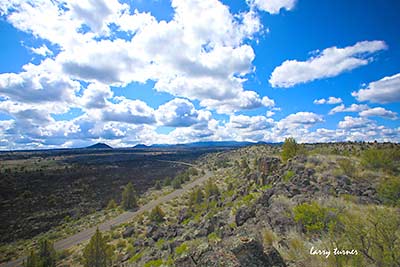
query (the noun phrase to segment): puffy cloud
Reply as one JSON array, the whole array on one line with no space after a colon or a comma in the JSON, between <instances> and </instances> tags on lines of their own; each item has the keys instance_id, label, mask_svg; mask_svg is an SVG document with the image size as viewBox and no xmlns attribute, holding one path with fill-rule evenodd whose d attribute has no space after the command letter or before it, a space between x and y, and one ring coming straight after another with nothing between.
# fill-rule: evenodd
<instances>
[{"instance_id":1,"label":"puffy cloud","mask_svg":"<svg viewBox=\"0 0 400 267\"><path fill-rule=\"evenodd\" d=\"M249 141L256 142L264 139L266 132L271 131L273 127L275 127L275 122L273 119L262 116L231 115L228 122L221 124L221 123L212 125L208 128L213 132L213 136L209 138L216 140L226 140Z\"/></svg>"},{"instance_id":2,"label":"puffy cloud","mask_svg":"<svg viewBox=\"0 0 400 267\"><path fill-rule=\"evenodd\" d=\"M332 96L327 99L318 99L314 100L313 104L339 104L343 102L341 98L332 97Z\"/></svg>"},{"instance_id":3,"label":"puffy cloud","mask_svg":"<svg viewBox=\"0 0 400 267\"><path fill-rule=\"evenodd\" d=\"M12 0L0 2L0 13L16 28L37 37L38 47L29 49L34 53L50 58L44 60L38 65L26 64L20 73L0 73L0 111L10 115L13 119L0 122L0 148L16 148L85 146L101 140L115 146L129 146L139 143L169 143L214 140L281 141L288 136L295 136L299 141L342 140L359 138L385 140L399 140L399 129L388 129L375 123L365 128L313 129L317 123L323 122L322 116L311 112L298 112L276 122L271 117L276 109L274 100L243 87L248 76L254 72L255 53L248 40L257 38L263 28L257 9L276 14L283 9L292 10L296 1L249 1L253 8L246 12L232 14L227 6L216 0L172 0L171 4L174 10L173 18L169 21L159 21L149 13L142 13L114 0L29 1L21 0ZM306 78L296 77L283 85L294 84L335 74L367 63L371 60L368 55L384 48L385 44L379 41L357 43L351 47L326 49L317 56L299 64L308 66L304 72ZM114 96L111 87L124 87L131 83L148 83L154 84L155 91L168 93L177 97L154 110L143 101ZM359 112L362 118L379 115L394 118L390 111L375 108ZM265 116L252 116L238 115L241 111L265 106L269 108ZM55 114L71 116L68 112L71 107L80 109L83 114L69 120L57 120ZM229 121L213 119L210 110L229 115ZM168 134L161 134L156 131L159 126L177 127ZM340 103L338 98L331 97L319 101L327 104ZM356 110L351 107L339 106L338 110ZM356 94L360 101L365 93L361 90ZM57 49L50 50L45 44L49 42ZM191 101L195 101L202 107L197 110ZM377 88L372 82L366 90ZM351 121L344 119L343 126ZM313 68L318 69L317 74L313 74ZM318 70L325 73L318 76Z\"/></svg>"},{"instance_id":4,"label":"puffy cloud","mask_svg":"<svg viewBox=\"0 0 400 267\"><path fill-rule=\"evenodd\" d=\"M297 84L304 83L319 79L337 76L342 73L367 64L373 60L373 57L367 57L376 52L387 48L386 44L382 41L363 41L357 43L354 45L343 48L331 47L325 49L314 57L309 58L307 61L287 60L274 69L269 80L270 84L274 87L282 87L287 88L295 86Z\"/></svg>"},{"instance_id":5,"label":"puffy cloud","mask_svg":"<svg viewBox=\"0 0 400 267\"><path fill-rule=\"evenodd\" d=\"M346 128L341 128L333 130L329 129L321 128L307 134L298 138L302 142L307 142L311 143L320 142L334 142L357 141L365 141L369 142L373 141L384 142L390 141L392 142L396 142L396 140L400 140L400 128L395 129L387 128L386 127L377 125L373 122L372 123L363 128L359 127L353 128L352 127Z\"/></svg>"},{"instance_id":6,"label":"puffy cloud","mask_svg":"<svg viewBox=\"0 0 400 267\"><path fill-rule=\"evenodd\" d=\"M237 129L245 129L248 131L253 131L262 130L270 128L274 126L274 122L272 119L264 117L265 116L254 116L236 115L238 116L232 115L228 124L227 123L227 127Z\"/></svg>"},{"instance_id":7,"label":"puffy cloud","mask_svg":"<svg viewBox=\"0 0 400 267\"><path fill-rule=\"evenodd\" d=\"M100 109L102 108L106 108L108 104L108 103L107 99L111 98L113 96L113 92L111 90L109 86L103 84L97 83L91 83L93 84L89 84L87 88L83 93L82 97L80 99L82 106L89 109L94 108Z\"/></svg>"},{"instance_id":8,"label":"puffy cloud","mask_svg":"<svg viewBox=\"0 0 400 267\"><path fill-rule=\"evenodd\" d=\"M11 23L20 30L26 31L60 46L62 51L55 57L55 62L60 65L63 72L74 79L87 82L98 82L115 86L124 86L132 82L144 83L150 80L154 81L156 90L169 93L178 97L184 97L210 104L209 108L215 108L215 102L224 101L222 110L235 111L259 106L263 99L255 98L256 92L243 89L243 76L253 71L252 62L255 56L251 46L244 44L245 39L252 39L262 28L259 17L253 10L232 15L227 6L216 0L199 1L195 0L188 1L174 0L172 6L175 12L173 20L159 22L149 13L141 13L136 10L130 13L128 6L117 1L90 0L62 2L58 4L54 2L38 2L26 3L20 0L14 0L9 4L1 7ZM108 38L111 23L126 33L132 38ZM245 98L245 103L237 103L236 98ZM41 17L37 23L29 19ZM39 17L39 11L46 14ZM194 22L193 17L200 18Z\"/></svg>"},{"instance_id":9,"label":"puffy cloud","mask_svg":"<svg viewBox=\"0 0 400 267\"><path fill-rule=\"evenodd\" d=\"M155 110L150 107L144 102L140 100L132 100L122 97L118 97L119 102L114 104L110 103L106 109L101 109L101 120L106 121L123 122L133 124L152 124L156 122L154 111Z\"/></svg>"},{"instance_id":10,"label":"puffy cloud","mask_svg":"<svg viewBox=\"0 0 400 267\"><path fill-rule=\"evenodd\" d=\"M316 99L312 102L315 104L319 104L318 105L322 104L326 104L327 100L325 99Z\"/></svg>"},{"instance_id":11,"label":"puffy cloud","mask_svg":"<svg viewBox=\"0 0 400 267\"><path fill-rule=\"evenodd\" d=\"M240 110L253 109L258 108L262 106L270 107L274 106L275 102L267 97L263 97L261 100L257 93L253 91L242 91L234 98L230 98L218 100L210 99L201 100L200 105L208 108L215 109L218 113L225 114L231 114L235 112Z\"/></svg>"},{"instance_id":12,"label":"puffy cloud","mask_svg":"<svg viewBox=\"0 0 400 267\"><path fill-rule=\"evenodd\" d=\"M300 141L304 140L305 136L309 134L309 129L319 123L323 123L323 116L321 115L310 112L298 112L289 115L286 117L275 123L274 127L268 131L264 133L264 140L272 142L281 142L287 137L293 137Z\"/></svg>"},{"instance_id":13,"label":"puffy cloud","mask_svg":"<svg viewBox=\"0 0 400 267\"><path fill-rule=\"evenodd\" d=\"M386 109L381 107L374 107L376 108L367 109L360 112L359 115L362 117L381 117L390 119L394 120L397 119L397 113Z\"/></svg>"},{"instance_id":14,"label":"puffy cloud","mask_svg":"<svg viewBox=\"0 0 400 267\"><path fill-rule=\"evenodd\" d=\"M361 117L356 118L358 117L345 116L343 120L338 123L338 127L340 128L347 129L351 129L364 128L368 126L370 124L372 124L372 121L368 119Z\"/></svg>"},{"instance_id":15,"label":"puffy cloud","mask_svg":"<svg viewBox=\"0 0 400 267\"><path fill-rule=\"evenodd\" d=\"M385 77L380 80L369 83L366 89L361 89L357 92L353 92L352 95L359 101L368 101L376 103L383 103L400 102L400 73L391 76Z\"/></svg>"},{"instance_id":16,"label":"puffy cloud","mask_svg":"<svg viewBox=\"0 0 400 267\"><path fill-rule=\"evenodd\" d=\"M332 115L336 113L345 112L358 112L369 109L370 108L366 105L352 104L351 106L347 107L346 108L344 104L340 104L342 105L337 106L330 110L329 114Z\"/></svg>"},{"instance_id":17,"label":"puffy cloud","mask_svg":"<svg viewBox=\"0 0 400 267\"><path fill-rule=\"evenodd\" d=\"M41 47L35 48L31 48L31 51L36 54L40 55L44 57L46 56L50 56L54 54L53 53L44 43Z\"/></svg>"},{"instance_id":18,"label":"puffy cloud","mask_svg":"<svg viewBox=\"0 0 400 267\"><path fill-rule=\"evenodd\" d=\"M152 24L156 24L156 19L148 12L140 12L136 9L133 13L132 15L127 12L123 12L120 17L116 18L116 23L119 27L120 30L133 34L146 27Z\"/></svg>"},{"instance_id":19,"label":"puffy cloud","mask_svg":"<svg viewBox=\"0 0 400 267\"><path fill-rule=\"evenodd\" d=\"M8 99L25 103L34 103L57 102L71 103L75 101L75 92L79 91L80 87L80 83L72 80L56 71L58 66L51 59L47 59L39 65L28 64L23 67L24 71L18 74L12 73L6 73L0 74L0 95Z\"/></svg>"},{"instance_id":20,"label":"puffy cloud","mask_svg":"<svg viewBox=\"0 0 400 267\"><path fill-rule=\"evenodd\" d=\"M113 22L119 17L120 13L127 12L130 6L126 5L120 4L118 0L69 0L67 3L69 10L70 8L71 18L74 20L79 21L83 24L89 27L91 31L95 33L108 34L109 32L108 24Z\"/></svg>"},{"instance_id":21,"label":"puffy cloud","mask_svg":"<svg viewBox=\"0 0 400 267\"><path fill-rule=\"evenodd\" d=\"M271 117L276 114L275 113L275 112L270 110L269 109L266 113L266 117Z\"/></svg>"},{"instance_id":22,"label":"puffy cloud","mask_svg":"<svg viewBox=\"0 0 400 267\"><path fill-rule=\"evenodd\" d=\"M266 96L262 98L262 104L266 107L274 107L275 105L275 101Z\"/></svg>"},{"instance_id":23,"label":"puffy cloud","mask_svg":"<svg viewBox=\"0 0 400 267\"><path fill-rule=\"evenodd\" d=\"M296 0L250 0L250 5L257 7L260 10L265 11L271 14L279 14L279 13L281 9L292 10L296 4Z\"/></svg>"},{"instance_id":24,"label":"puffy cloud","mask_svg":"<svg viewBox=\"0 0 400 267\"><path fill-rule=\"evenodd\" d=\"M209 44L212 46L219 44L225 46L237 46L246 38L250 36L260 29L261 25L258 17L252 11L240 15L239 18L242 23L238 23L230 12L228 6L224 5L219 0L207 0L203 1L197 0L173 0L171 4L175 10L174 21L180 25L184 25L185 31L185 41L196 41L202 44ZM199 18L195 20L192 18Z\"/></svg>"},{"instance_id":25,"label":"puffy cloud","mask_svg":"<svg viewBox=\"0 0 400 267\"><path fill-rule=\"evenodd\" d=\"M173 127L187 127L195 124L202 123L206 123L210 120L212 115L209 111L196 110L194 106L189 100L176 98L162 105L157 109L156 114L157 119L161 124L161 125Z\"/></svg>"},{"instance_id":26,"label":"puffy cloud","mask_svg":"<svg viewBox=\"0 0 400 267\"><path fill-rule=\"evenodd\" d=\"M50 41L51 43L59 45L61 48L66 49L71 48L91 39L92 35L88 34L81 34L77 31L81 26L81 22L77 20L72 19L68 10L64 8L65 2L45 1L37 1L9 0L6 4L0 5L0 12L5 15L7 15L7 20L16 28L22 31L28 32L37 37Z\"/></svg>"},{"instance_id":27,"label":"puffy cloud","mask_svg":"<svg viewBox=\"0 0 400 267\"><path fill-rule=\"evenodd\" d=\"M309 127L313 126L314 124L319 123L324 121L322 116L321 115L310 112L296 112L298 113L291 114L281 120L280 120L278 124L280 128L295 128L300 126Z\"/></svg>"},{"instance_id":28,"label":"puffy cloud","mask_svg":"<svg viewBox=\"0 0 400 267\"><path fill-rule=\"evenodd\" d=\"M150 77L146 72L149 66L134 49L131 43L121 39L118 39L113 41L109 40L93 41L87 42L70 50L60 53L57 60L61 65L65 73L77 79L92 82L98 82L113 85L125 85L133 81L144 82Z\"/></svg>"},{"instance_id":29,"label":"puffy cloud","mask_svg":"<svg viewBox=\"0 0 400 267\"><path fill-rule=\"evenodd\" d=\"M214 132L208 128L200 129L195 128L191 127L186 127L184 128L177 128L168 134L168 139L173 141L171 142L174 143L185 143L196 142L202 140L212 140L212 139Z\"/></svg>"},{"instance_id":30,"label":"puffy cloud","mask_svg":"<svg viewBox=\"0 0 400 267\"><path fill-rule=\"evenodd\" d=\"M53 121L52 117L50 116L49 112L46 112L46 108L53 109L49 105L45 105L40 107L36 107L28 104L24 104L16 102L10 101L2 101L0 104L0 110L10 115L15 118L19 122L24 123L27 127L31 127L33 125L39 125L43 124L44 125L48 124Z\"/></svg>"},{"instance_id":31,"label":"puffy cloud","mask_svg":"<svg viewBox=\"0 0 400 267\"><path fill-rule=\"evenodd\" d=\"M72 107L77 106L77 100L76 93L80 90L81 86L79 82L74 81L63 75L55 62L50 59L46 59L39 65L28 64L22 67L24 71L18 74L12 73L6 73L0 74L0 96L4 98L0 103L0 110L14 118L14 122L8 133L9 142L20 143L28 145L35 141L41 144L44 142L47 132L46 128L56 123L51 114L61 114L65 113Z\"/></svg>"},{"instance_id":32,"label":"puffy cloud","mask_svg":"<svg viewBox=\"0 0 400 267\"><path fill-rule=\"evenodd\" d=\"M327 142L341 142L346 141L346 131L342 129L335 129L335 130L323 128L319 128L314 131L315 132L310 132L303 136L298 139L304 142L312 143L316 142L318 143Z\"/></svg>"}]
</instances>

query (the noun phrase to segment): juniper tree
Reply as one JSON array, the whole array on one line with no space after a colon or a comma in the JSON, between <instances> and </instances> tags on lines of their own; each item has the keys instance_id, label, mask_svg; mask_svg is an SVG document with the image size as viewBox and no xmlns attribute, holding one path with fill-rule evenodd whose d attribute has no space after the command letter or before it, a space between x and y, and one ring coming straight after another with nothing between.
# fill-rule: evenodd
<instances>
[{"instance_id":1,"label":"juniper tree","mask_svg":"<svg viewBox=\"0 0 400 267\"><path fill-rule=\"evenodd\" d=\"M281 156L283 161L287 161L288 159L292 158L297 155L301 153L303 149L296 141L294 138L290 137L288 138L286 138L282 147L282 151Z\"/></svg>"},{"instance_id":2,"label":"juniper tree","mask_svg":"<svg viewBox=\"0 0 400 267\"><path fill-rule=\"evenodd\" d=\"M130 209L137 207L137 195L135 190L131 182L129 182L125 187L122 194L122 207L127 210Z\"/></svg>"},{"instance_id":3,"label":"juniper tree","mask_svg":"<svg viewBox=\"0 0 400 267\"><path fill-rule=\"evenodd\" d=\"M159 206L156 206L151 212L149 216L149 219L153 222L160 223L164 221L165 219L165 214Z\"/></svg>"},{"instance_id":4,"label":"juniper tree","mask_svg":"<svg viewBox=\"0 0 400 267\"><path fill-rule=\"evenodd\" d=\"M201 189L199 188L193 190L190 196L190 206L191 206L202 203L204 196L204 195Z\"/></svg>"},{"instance_id":5,"label":"juniper tree","mask_svg":"<svg viewBox=\"0 0 400 267\"><path fill-rule=\"evenodd\" d=\"M56 265L56 252L54 248L52 243L46 239L42 239L39 244L39 249L37 253L36 252L32 250L29 255L25 264L26 267L55 267Z\"/></svg>"},{"instance_id":6,"label":"juniper tree","mask_svg":"<svg viewBox=\"0 0 400 267\"><path fill-rule=\"evenodd\" d=\"M83 263L85 267L104 267L111 266L112 251L110 246L107 243L105 239L102 235L98 228L95 233L90 240L88 244L83 251Z\"/></svg>"},{"instance_id":7,"label":"juniper tree","mask_svg":"<svg viewBox=\"0 0 400 267\"><path fill-rule=\"evenodd\" d=\"M108 210L117 208L117 205L114 199L111 199L108 203L107 208Z\"/></svg>"},{"instance_id":8,"label":"juniper tree","mask_svg":"<svg viewBox=\"0 0 400 267\"><path fill-rule=\"evenodd\" d=\"M171 184L171 178L170 177L166 177L163 182L163 185L166 186L170 186Z\"/></svg>"},{"instance_id":9,"label":"juniper tree","mask_svg":"<svg viewBox=\"0 0 400 267\"><path fill-rule=\"evenodd\" d=\"M161 183L158 179L155 184L155 188L156 190L160 190L162 188Z\"/></svg>"},{"instance_id":10,"label":"juniper tree","mask_svg":"<svg viewBox=\"0 0 400 267\"><path fill-rule=\"evenodd\" d=\"M219 194L219 190L216 184L210 180L209 179L205 186L205 193L207 198L208 198L212 196L218 196Z\"/></svg>"},{"instance_id":11,"label":"juniper tree","mask_svg":"<svg viewBox=\"0 0 400 267\"><path fill-rule=\"evenodd\" d=\"M177 176L177 178L176 176L172 182L172 185L174 189L178 189L182 187L181 184L182 184L182 180Z\"/></svg>"}]
</instances>

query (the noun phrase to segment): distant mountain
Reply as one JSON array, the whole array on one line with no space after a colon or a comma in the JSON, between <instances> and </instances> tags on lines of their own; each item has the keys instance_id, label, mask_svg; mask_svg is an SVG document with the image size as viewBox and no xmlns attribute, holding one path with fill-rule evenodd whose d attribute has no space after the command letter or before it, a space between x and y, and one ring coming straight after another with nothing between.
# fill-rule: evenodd
<instances>
[{"instance_id":1,"label":"distant mountain","mask_svg":"<svg viewBox=\"0 0 400 267\"><path fill-rule=\"evenodd\" d=\"M196 148L215 147L240 147L258 144L268 144L264 142L257 142L259 143L252 142L242 141L244 142L232 141L201 141L203 142L198 142L179 144L155 144L148 146L143 144L139 144L133 147L136 148Z\"/></svg>"},{"instance_id":2,"label":"distant mountain","mask_svg":"<svg viewBox=\"0 0 400 267\"><path fill-rule=\"evenodd\" d=\"M86 147L88 149L112 149L112 147L104 143L96 143L96 144Z\"/></svg>"},{"instance_id":3,"label":"distant mountain","mask_svg":"<svg viewBox=\"0 0 400 267\"><path fill-rule=\"evenodd\" d=\"M144 144L138 144L133 147L134 148L147 148L150 147Z\"/></svg>"},{"instance_id":4,"label":"distant mountain","mask_svg":"<svg viewBox=\"0 0 400 267\"><path fill-rule=\"evenodd\" d=\"M197 142L185 144L180 145L180 146L191 147L241 147L256 144L253 142L247 142L227 141L204 141L202 142Z\"/></svg>"}]
</instances>

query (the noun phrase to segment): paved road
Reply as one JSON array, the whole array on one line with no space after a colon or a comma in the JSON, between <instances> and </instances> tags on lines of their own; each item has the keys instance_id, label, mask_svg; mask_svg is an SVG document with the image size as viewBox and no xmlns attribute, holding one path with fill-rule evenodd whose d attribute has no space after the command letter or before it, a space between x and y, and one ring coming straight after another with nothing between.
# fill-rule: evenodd
<instances>
[{"instance_id":1,"label":"paved road","mask_svg":"<svg viewBox=\"0 0 400 267\"><path fill-rule=\"evenodd\" d=\"M136 211L129 211L125 212L114 218L104 222L99 225L82 231L76 234L61 240L55 242L54 246L56 250L62 250L67 249L73 246L83 242L89 240L95 232L98 227L102 231L106 231L111 229L111 227L116 226L129 221L138 215L146 211L150 211L156 206L169 201L181 195L187 191L204 182L213 175L209 170L205 171L205 175L197 179L192 182L185 185L180 189L178 189L168 194L150 202L142 206ZM10 267L21 266L26 257L24 257L13 261L1 264L0 263L0 267ZM193 165L188 163L182 162L173 162L175 163L179 163L195 167Z\"/></svg>"},{"instance_id":2,"label":"paved road","mask_svg":"<svg viewBox=\"0 0 400 267\"><path fill-rule=\"evenodd\" d=\"M194 167L196 166L190 163L179 161L163 160L156 160L162 162L175 163L189 166Z\"/></svg>"}]
</instances>

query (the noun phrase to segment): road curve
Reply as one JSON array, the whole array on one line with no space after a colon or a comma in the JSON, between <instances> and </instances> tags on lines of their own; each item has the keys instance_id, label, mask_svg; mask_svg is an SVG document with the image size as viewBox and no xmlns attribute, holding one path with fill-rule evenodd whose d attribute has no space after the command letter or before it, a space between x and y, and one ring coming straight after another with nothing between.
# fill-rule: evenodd
<instances>
[{"instance_id":1,"label":"road curve","mask_svg":"<svg viewBox=\"0 0 400 267\"><path fill-rule=\"evenodd\" d=\"M178 189L166 195L160 197L140 207L135 211L128 211L123 213L116 217L102 223L97 226L86 229L71 236L61 240L54 242L54 248L58 251L67 249L73 246L81 243L90 239L95 232L98 226L100 231L105 231L109 230L113 227L129 221L140 214L146 211L150 211L156 206L169 201L181 195L187 191L201 184L205 181L212 176L212 172L207 170L206 170L204 175L197 179L192 182L185 185L180 189ZM5 263L0 264L0 267L13 267L22 266L23 262L27 257L23 257L18 259ZM191 166L195 166L193 164L182 162L173 162Z\"/></svg>"}]
</instances>

